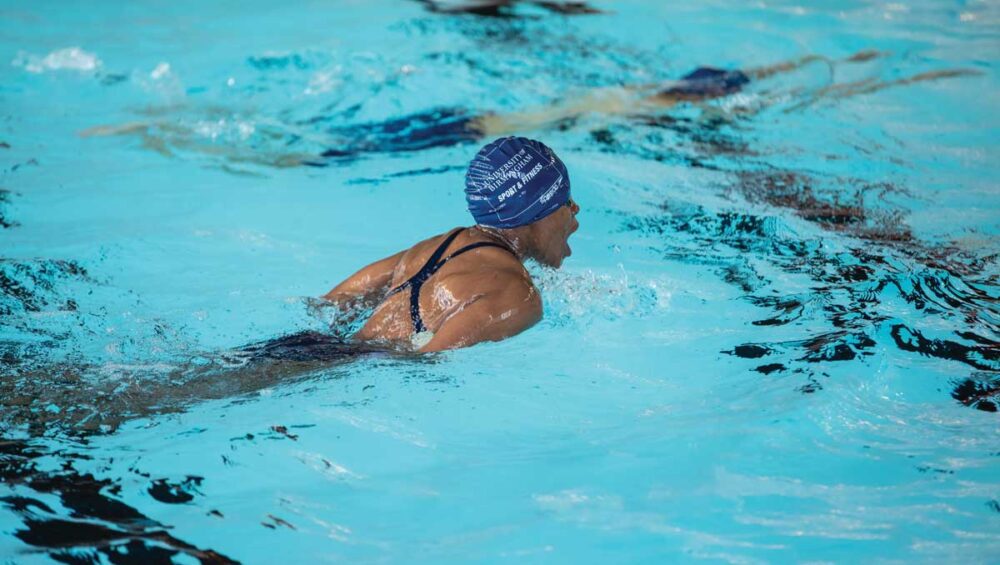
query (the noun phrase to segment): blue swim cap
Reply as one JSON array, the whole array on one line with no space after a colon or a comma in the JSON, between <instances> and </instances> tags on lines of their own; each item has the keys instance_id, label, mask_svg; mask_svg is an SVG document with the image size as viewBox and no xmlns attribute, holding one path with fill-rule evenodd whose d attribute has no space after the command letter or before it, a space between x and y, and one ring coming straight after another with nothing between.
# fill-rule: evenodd
<instances>
[{"instance_id":1,"label":"blue swim cap","mask_svg":"<svg viewBox=\"0 0 1000 565\"><path fill-rule=\"evenodd\" d=\"M569 177L565 166L552 150L540 142L522 137L504 137L496 140L482 148L473 159L467 171L465 192L470 212L478 224L502 228L513 228L529 224L548 216L568 201L570 189Z\"/></svg>"}]
</instances>

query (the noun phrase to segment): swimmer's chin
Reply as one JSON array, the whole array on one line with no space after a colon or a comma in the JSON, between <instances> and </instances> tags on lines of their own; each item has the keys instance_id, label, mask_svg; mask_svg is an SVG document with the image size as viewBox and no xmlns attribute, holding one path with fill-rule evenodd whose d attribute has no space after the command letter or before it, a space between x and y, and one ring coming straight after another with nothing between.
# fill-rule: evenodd
<instances>
[{"instance_id":1,"label":"swimmer's chin","mask_svg":"<svg viewBox=\"0 0 1000 565\"><path fill-rule=\"evenodd\" d=\"M565 260L566 259L572 255L572 249L567 243L566 248L566 250L562 257L559 260L557 265L556 266L555 264L556 268L561 267L562 264Z\"/></svg>"},{"instance_id":2,"label":"swimmer's chin","mask_svg":"<svg viewBox=\"0 0 1000 565\"><path fill-rule=\"evenodd\" d=\"M556 269L560 268L564 261L572 252L567 252L566 254L555 257L533 257L532 262L542 267Z\"/></svg>"}]
</instances>

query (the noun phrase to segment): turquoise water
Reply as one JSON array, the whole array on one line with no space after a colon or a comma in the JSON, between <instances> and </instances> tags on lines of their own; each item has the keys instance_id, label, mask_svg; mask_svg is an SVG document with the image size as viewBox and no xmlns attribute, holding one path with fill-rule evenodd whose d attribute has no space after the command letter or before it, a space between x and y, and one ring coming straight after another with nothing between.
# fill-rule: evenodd
<instances>
[{"instance_id":1,"label":"turquoise water","mask_svg":"<svg viewBox=\"0 0 1000 565\"><path fill-rule=\"evenodd\" d=\"M604 13L567 15L531 2L511 3L493 17L434 10L431 2L376 0L287 6L264 3L2 4L0 47L0 361L3 419L0 553L11 562L299 561L528 562L991 561L1000 549L1000 363L998 142L1000 9L991 2L701 2L677 7L638 1L594 2ZM599 88L674 80L700 65L751 69L811 54L830 59L761 81L729 97L637 115L590 114L554 127L524 132L553 146L569 167L581 227L571 240L573 255L558 272L531 267L545 302L545 320L516 338L432 356L372 355L333 364L289 365L251 371L225 352L237 346L303 330L346 331L312 301L361 265L469 220L462 195L464 169L478 142L405 150L366 126L442 108L500 114L571 100ZM290 168L288 157L347 147L364 135L371 143L348 156ZM881 52L869 61L843 61L863 49ZM111 125L122 135L83 136Z\"/></svg>"}]
</instances>

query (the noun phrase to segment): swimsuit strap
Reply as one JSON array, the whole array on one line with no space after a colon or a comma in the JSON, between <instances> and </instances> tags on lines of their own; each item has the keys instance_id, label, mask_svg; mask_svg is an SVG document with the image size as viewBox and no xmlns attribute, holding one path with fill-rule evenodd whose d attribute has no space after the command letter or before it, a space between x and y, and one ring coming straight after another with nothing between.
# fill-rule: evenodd
<instances>
[{"instance_id":1,"label":"swimsuit strap","mask_svg":"<svg viewBox=\"0 0 1000 565\"><path fill-rule=\"evenodd\" d=\"M478 242L468 245L451 254L451 255L429 267L426 271L424 278L415 284L421 285L428 278L434 274L449 261L461 254L474 249L484 247L496 247L507 251L516 256L513 250L507 246L496 242Z\"/></svg>"},{"instance_id":2,"label":"swimsuit strap","mask_svg":"<svg viewBox=\"0 0 1000 565\"><path fill-rule=\"evenodd\" d=\"M419 292L422 285L439 267L437 265L447 248L465 228L457 228L447 236L435 250L419 271L406 281L386 294L386 299L408 287L411 291L410 298L410 313L416 332L426 331L419 312Z\"/></svg>"},{"instance_id":3,"label":"swimsuit strap","mask_svg":"<svg viewBox=\"0 0 1000 565\"><path fill-rule=\"evenodd\" d=\"M417 273L401 284L390 291L385 297L386 299L408 287L421 284L429 275L424 272L431 268L433 264L437 262L446 249L454 240L460 232L466 228L457 228L442 242Z\"/></svg>"},{"instance_id":4,"label":"swimsuit strap","mask_svg":"<svg viewBox=\"0 0 1000 565\"><path fill-rule=\"evenodd\" d=\"M440 244L421 269L411 280L419 278L421 283L439 268L438 264L448 247L465 228L457 228Z\"/></svg>"},{"instance_id":5,"label":"swimsuit strap","mask_svg":"<svg viewBox=\"0 0 1000 565\"><path fill-rule=\"evenodd\" d=\"M440 268L441 263L439 263L441 257L449 246L464 228L458 228L449 235L438 247L419 272L412 277L408 282L411 290L410 299L410 308L411 318L416 333L424 332L426 328L422 320L419 307L419 294L423 283Z\"/></svg>"},{"instance_id":6,"label":"swimsuit strap","mask_svg":"<svg viewBox=\"0 0 1000 565\"><path fill-rule=\"evenodd\" d=\"M405 282L392 290L387 297L397 293L408 287L410 288L410 312L415 331L418 333L426 331L420 312L419 303L419 293L424 282L434 274L449 261L458 256L474 249L485 247L497 247L516 255L512 249L506 245L500 243L483 241L470 244L441 259L447 248L464 228L458 228L449 235L438 247L421 269L413 276Z\"/></svg>"},{"instance_id":7,"label":"swimsuit strap","mask_svg":"<svg viewBox=\"0 0 1000 565\"><path fill-rule=\"evenodd\" d=\"M439 261L426 270L425 276L414 284L411 289L411 317L413 321L416 333L422 332L426 330L420 315L419 306L419 292L422 284L448 262L459 255L471 250L484 247L497 247L505 250L516 256L513 250L507 246L496 242L477 242L468 245L453 253L444 259Z\"/></svg>"},{"instance_id":8,"label":"swimsuit strap","mask_svg":"<svg viewBox=\"0 0 1000 565\"><path fill-rule=\"evenodd\" d=\"M507 251L516 257L516 253L508 245L497 242L482 241L474 243L468 245L451 254L447 257L438 263L437 269L438 268L457 256L477 248L486 247L496 247Z\"/></svg>"}]
</instances>

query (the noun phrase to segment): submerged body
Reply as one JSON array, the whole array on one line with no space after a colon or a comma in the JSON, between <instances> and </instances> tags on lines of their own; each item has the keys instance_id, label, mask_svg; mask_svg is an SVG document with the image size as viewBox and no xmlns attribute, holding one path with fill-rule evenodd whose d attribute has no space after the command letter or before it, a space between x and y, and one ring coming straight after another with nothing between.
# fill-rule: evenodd
<instances>
[{"instance_id":1,"label":"submerged body","mask_svg":"<svg viewBox=\"0 0 1000 565\"><path fill-rule=\"evenodd\" d=\"M344 123L339 116L324 115L293 124L276 122L254 124L258 134L266 140L288 140L279 151L262 151L250 146L220 144L199 134L197 128L162 118L160 110L149 113L156 119L90 128L80 133L84 136L136 135L148 149L170 156L178 149L216 156L235 164L251 163L278 168L302 166L325 167L335 162L353 159L369 153L398 153L459 145L496 137L571 125L584 116L649 116L664 112L679 104L699 104L740 92L748 85L813 64L836 65L862 63L887 55L883 52L864 50L838 61L813 54L767 66L739 70L700 67L675 80L600 88L541 107L503 113L480 112L458 107L435 108L378 122ZM929 72L891 80L866 79L847 83L835 83L809 94L786 111L797 110L823 99L841 99L875 92L890 87L978 74L978 71L959 69ZM210 121L235 121L228 111L215 109L209 113ZM317 151L311 148L296 152L288 150L299 141L325 148Z\"/></svg>"},{"instance_id":2,"label":"submerged body","mask_svg":"<svg viewBox=\"0 0 1000 565\"><path fill-rule=\"evenodd\" d=\"M570 127L583 116L619 116L636 117L656 115L681 104L701 104L742 92L749 85L814 64L826 65L833 69L838 65L863 63L886 56L885 52L863 50L838 60L816 55L810 55L770 65L743 69L725 69L705 66L699 67L675 80L599 88L541 107L502 113L491 112L477 113L465 108L437 108L380 122L331 127L326 133L352 141L345 145L333 147L320 154L324 159L353 158L361 153L415 151L449 146L502 136L554 128ZM806 97L790 109L798 109L824 98L838 99L876 92L886 88L955 77L977 75L977 71L959 69L926 73L887 81L872 79L829 85ZM300 163L309 166L327 166L323 159L310 158Z\"/></svg>"}]
</instances>

